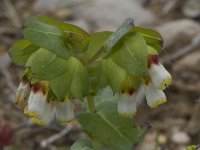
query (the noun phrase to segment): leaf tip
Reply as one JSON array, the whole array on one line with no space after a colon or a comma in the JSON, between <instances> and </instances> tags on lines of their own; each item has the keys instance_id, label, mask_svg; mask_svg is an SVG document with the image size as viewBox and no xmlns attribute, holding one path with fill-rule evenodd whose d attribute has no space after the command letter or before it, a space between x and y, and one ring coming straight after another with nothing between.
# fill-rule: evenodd
<instances>
[{"instance_id":1,"label":"leaf tip","mask_svg":"<svg viewBox=\"0 0 200 150\"><path fill-rule=\"evenodd\" d=\"M128 25L133 26L134 26L134 19L130 18L127 19Z\"/></svg>"}]
</instances>

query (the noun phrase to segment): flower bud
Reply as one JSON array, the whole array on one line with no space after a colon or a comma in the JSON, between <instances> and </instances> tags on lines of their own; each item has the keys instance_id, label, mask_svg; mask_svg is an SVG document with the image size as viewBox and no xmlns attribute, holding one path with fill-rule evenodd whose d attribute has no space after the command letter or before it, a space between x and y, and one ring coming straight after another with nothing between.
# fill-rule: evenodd
<instances>
[{"instance_id":1,"label":"flower bud","mask_svg":"<svg viewBox=\"0 0 200 150\"><path fill-rule=\"evenodd\" d=\"M30 93L30 85L29 83L22 80L20 83L16 93L16 97L15 104L18 106L23 108L27 105L28 97Z\"/></svg>"},{"instance_id":2,"label":"flower bud","mask_svg":"<svg viewBox=\"0 0 200 150\"><path fill-rule=\"evenodd\" d=\"M150 77L152 81L155 86L156 87L162 90L163 90L167 87L172 83L172 78L170 74L169 73L159 61L157 56L155 55L150 55L148 59L149 59L149 70L148 72Z\"/></svg>"},{"instance_id":3,"label":"flower bud","mask_svg":"<svg viewBox=\"0 0 200 150\"><path fill-rule=\"evenodd\" d=\"M52 106L50 101L49 103L47 99L48 89L47 91L48 87L47 84L44 82L40 82L35 84L31 86L31 92L28 100L28 104L24 111L25 114L31 117L32 117L31 122L39 124L44 125L48 124L51 120L52 122Z\"/></svg>"},{"instance_id":4,"label":"flower bud","mask_svg":"<svg viewBox=\"0 0 200 150\"><path fill-rule=\"evenodd\" d=\"M136 93L133 91L129 91L131 92L126 92L120 93L118 101L118 111L120 115L125 116L133 116L135 115L137 110L136 105Z\"/></svg>"},{"instance_id":5,"label":"flower bud","mask_svg":"<svg viewBox=\"0 0 200 150\"><path fill-rule=\"evenodd\" d=\"M144 84L145 91L147 103L150 108L154 108L166 102L167 101L165 93L161 90L156 88L154 84L151 82L147 82L149 83Z\"/></svg>"},{"instance_id":6,"label":"flower bud","mask_svg":"<svg viewBox=\"0 0 200 150\"><path fill-rule=\"evenodd\" d=\"M57 101L55 102L56 112L56 118L59 123L64 125L65 124L69 123L70 122L74 119L75 115L74 117L74 112L73 110L74 108L72 103L70 99L67 98L63 101Z\"/></svg>"}]
</instances>

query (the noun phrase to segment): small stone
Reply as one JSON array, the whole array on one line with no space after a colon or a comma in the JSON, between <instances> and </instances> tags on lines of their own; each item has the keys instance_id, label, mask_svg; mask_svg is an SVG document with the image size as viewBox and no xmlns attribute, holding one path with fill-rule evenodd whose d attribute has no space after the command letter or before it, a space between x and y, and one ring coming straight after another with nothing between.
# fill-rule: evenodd
<instances>
[{"instance_id":1,"label":"small stone","mask_svg":"<svg viewBox=\"0 0 200 150\"><path fill-rule=\"evenodd\" d=\"M200 0L187 0L184 4L182 10L183 14L188 17L195 18L200 16Z\"/></svg>"},{"instance_id":2,"label":"small stone","mask_svg":"<svg viewBox=\"0 0 200 150\"><path fill-rule=\"evenodd\" d=\"M150 150L154 149L156 145L156 141L157 133L155 132L150 132L146 134L143 140L139 145L137 148L139 150Z\"/></svg>"},{"instance_id":3,"label":"small stone","mask_svg":"<svg viewBox=\"0 0 200 150\"><path fill-rule=\"evenodd\" d=\"M67 9L60 9L56 11L55 14L56 18L58 18L62 20L67 18L71 16L71 12Z\"/></svg>"},{"instance_id":4,"label":"small stone","mask_svg":"<svg viewBox=\"0 0 200 150\"><path fill-rule=\"evenodd\" d=\"M184 145L188 144L190 141L191 140L188 134L182 131L176 130L175 130L172 135L172 137L171 137L173 142L177 144Z\"/></svg>"},{"instance_id":5,"label":"small stone","mask_svg":"<svg viewBox=\"0 0 200 150\"><path fill-rule=\"evenodd\" d=\"M175 50L179 48L183 47L189 44L196 35L200 33L200 26L197 22L187 19L180 19L182 20L171 21L173 22L166 23L157 27L156 29L160 32L164 40L164 47L167 51L169 53L174 53Z\"/></svg>"},{"instance_id":6,"label":"small stone","mask_svg":"<svg viewBox=\"0 0 200 150\"><path fill-rule=\"evenodd\" d=\"M200 51L198 50L194 52L187 55L183 58L177 62L177 65L180 67L184 67L185 69L187 68L189 70L194 71L200 73L200 67L196 67L200 64Z\"/></svg>"},{"instance_id":7,"label":"small stone","mask_svg":"<svg viewBox=\"0 0 200 150\"><path fill-rule=\"evenodd\" d=\"M138 1L139 0L125 0L127 1L121 0L90 0L87 5L80 5L74 10L75 16L77 16L80 18L87 20L92 23L96 26L96 30L100 31L101 30L116 30L117 27L123 23L125 19L129 18L133 18L135 20L135 24L138 25L149 23L149 24L154 22L155 21L155 17L154 16L151 12L146 9L144 9Z\"/></svg>"},{"instance_id":8,"label":"small stone","mask_svg":"<svg viewBox=\"0 0 200 150\"><path fill-rule=\"evenodd\" d=\"M166 135L162 134L159 134L158 139L158 143L163 145L167 143L167 139Z\"/></svg>"}]
</instances>

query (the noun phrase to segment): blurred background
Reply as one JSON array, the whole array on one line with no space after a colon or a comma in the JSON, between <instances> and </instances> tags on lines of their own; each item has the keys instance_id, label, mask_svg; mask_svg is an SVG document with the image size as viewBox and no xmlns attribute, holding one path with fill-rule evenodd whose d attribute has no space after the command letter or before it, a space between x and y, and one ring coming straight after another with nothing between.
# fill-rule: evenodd
<instances>
[{"instance_id":1,"label":"blurred background","mask_svg":"<svg viewBox=\"0 0 200 150\"><path fill-rule=\"evenodd\" d=\"M140 98L139 111L134 119L138 125L149 122L152 126L141 143L137 146L137 150L185 150L185 145L200 144L200 0L0 0L0 129L0 147L6 135L10 149L17 150L60 150L69 147L78 137L85 136L80 131L76 122L69 127L64 127L53 124L48 127L42 127L34 125L30 125L27 118L23 115L23 111L14 106L15 92L19 82L19 76L22 69L12 63L7 53L11 45L17 40L22 38L21 28L25 20L30 17L36 15L45 15L56 18L61 21L78 25L90 33L105 30L114 30L127 18L133 18L136 25L151 28L160 32L164 39L164 46L160 55L161 60L173 77L173 85L165 91L169 101L160 107L150 110L143 99L143 94L141 91Z\"/></svg>"}]
</instances>

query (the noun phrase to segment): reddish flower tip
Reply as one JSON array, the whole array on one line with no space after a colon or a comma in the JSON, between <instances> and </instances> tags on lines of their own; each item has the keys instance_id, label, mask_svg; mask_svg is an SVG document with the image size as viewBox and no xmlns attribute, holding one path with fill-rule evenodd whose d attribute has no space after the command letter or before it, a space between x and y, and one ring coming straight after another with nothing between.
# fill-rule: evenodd
<instances>
[{"instance_id":1,"label":"reddish flower tip","mask_svg":"<svg viewBox=\"0 0 200 150\"><path fill-rule=\"evenodd\" d=\"M159 63L159 59L157 55L148 55L148 66L150 67L152 63L157 64Z\"/></svg>"}]
</instances>

